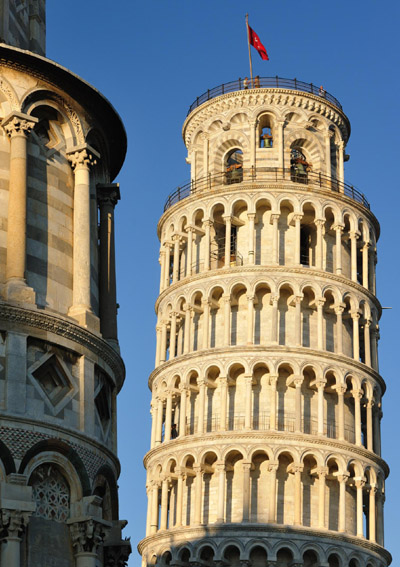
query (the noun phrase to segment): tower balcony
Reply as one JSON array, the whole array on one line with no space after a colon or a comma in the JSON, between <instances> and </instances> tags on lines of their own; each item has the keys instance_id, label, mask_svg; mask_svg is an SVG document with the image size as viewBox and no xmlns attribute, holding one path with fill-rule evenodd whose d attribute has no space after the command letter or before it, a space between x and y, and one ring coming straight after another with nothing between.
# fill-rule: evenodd
<instances>
[{"instance_id":1,"label":"tower balcony","mask_svg":"<svg viewBox=\"0 0 400 567\"><path fill-rule=\"evenodd\" d=\"M188 197L207 192L226 191L227 186L231 185L236 189L238 184L243 184L244 188L255 183L271 183L284 185L285 190L290 189L294 191L305 190L314 193L321 193L331 192L339 196L346 196L370 210L370 204L364 194L353 186L334 177L327 176L320 172L306 171L299 171L294 165L289 168L267 167L254 167L248 168L238 168L208 175L198 179L193 179L189 182L176 188L168 197L164 206L164 212L177 203Z\"/></svg>"},{"instance_id":2,"label":"tower balcony","mask_svg":"<svg viewBox=\"0 0 400 567\"><path fill-rule=\"evenodd\" d=\"M340 110L342 110L342 106L336 98L321 87L317 87L312 83L308 83L294 79L281 78L277 76L275 77L257 77L253 79L253 83L240 78L236 81L228 82L208 90L198 97L190 106L187 115L188 115L198 107L208 101L219 96L237 91L253 89L278 89L298 91L315 95L321 97L324 101L332 104Z\"/></svg>"}]
</instances>

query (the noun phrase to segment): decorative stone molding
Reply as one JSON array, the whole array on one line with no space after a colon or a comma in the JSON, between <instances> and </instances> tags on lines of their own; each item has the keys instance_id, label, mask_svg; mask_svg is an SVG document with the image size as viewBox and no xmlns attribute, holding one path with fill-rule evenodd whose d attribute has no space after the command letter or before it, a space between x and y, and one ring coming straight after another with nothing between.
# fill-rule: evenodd
<instances>
[{"instance_id":1,"label":"decorative stone molding","mask_svg":"<svg viewBox=\"0 0 400 567\"><path fill-rule=\"evenodd\" d=\"M119 354L105 341L100 337L76 324L59 316L52 315L33 310L10 305L0 301L0 320L7 322L11 328L15 324L21 324L33 329L36 328L41 331L50 332L70 340L77 344L78 353L81 350L82 346L89 349L106 362L115 374L116 381L119 390L121 388L125 377L125 366Z\"/></svg>"}]
</instances>

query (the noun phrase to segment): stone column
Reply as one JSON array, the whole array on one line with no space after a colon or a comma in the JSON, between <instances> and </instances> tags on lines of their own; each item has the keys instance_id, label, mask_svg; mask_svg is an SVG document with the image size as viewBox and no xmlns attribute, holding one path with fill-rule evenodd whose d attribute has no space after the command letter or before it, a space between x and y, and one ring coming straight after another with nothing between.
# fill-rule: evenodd
<instances>
[{"instance_id":1,"label":"stone column","mask_svg":"<svg viewBox=\"0 0 400 567\"><path fill-rule=\"evenodd\" d=\"M151 407L150 412L152 421L151 432L151 444L150 442L151 450L155 445L156 432L157 420L157 409L155 405L153 399L151 402Z\"/></svg>"},{"instance_id":2,"label":"stone column","mask_svg":"<svg viewBox=\"0 0 400 567\"><path fill-rule=\"evenodd\" d=\"M205 220L207 221L204 221L205 229L204 253L204 270L207 271L210 269L210 229L213 223L209 220Z\"/></svg>"},{"instance_id":3,"label":"stone column","mask_svg":"<svg viewBox=\"0 0 400 567\"><path fill-rule=\"evenodd\" d=\"M151 510L150 531L150 535L155 534L158 530L159 512L158 493L159 487L157 481L154 480L150 482L151 488Z\"/></svg>"},{"instance_id":4,"label":"stone column","mask_svg":"<svg viewBox=\"0 0 400 567\"><path fill-rule=\"evenodd\" d=\"M190 351L191 347L191 335L190 331L191 321L191 309L188 303L185 307L185 313L184 334L184 344L183 353L186 354Z\"/></svg>"},{"instance_id":5,"label":"stone column","mask_svg":"<svg viewBox=\"0 0 400 567\"><path fill-rule=\"evenodd\" d=\"M301 498L302 500L301 478L301 474L304 467L301 465L294 465L292 468L295 478L295 483L294 506L294 525L302 525L302 505Z\"/></svg>"},{"instance_id":6,"label":"stone column","mask_svg":"<svg viewBox=\"0 0 400 567\"><path fill-rule=\"evenodd\" d=\"M321 270L323 265L323 230L325 223L325 219L315 219L315 224L317 228L317 232L316 253L316 267Z\"/></svg>"},{"instance_id":7,"label":"stone column","mask_svg":"<svg viewBox=\"0 0 400 567\"><path fill-rule=\"evenodd\" d=\"M356 511L357 509L356 518L356 533L357 537L364 538L363 529L363 488L365 485L365 478L355 478L355 484L357 493L356 498Z\"/></svg>"},{"instance_id":8,"label":"stone column","mask_svg":"<svg viewBox=\"0 0 400 567\"><path fill-rule=\"evenodd\" d=\"M342 441L345 440L344 431L344 395L346 391L346 385L342 384L336 385L336 390L338 398L338 439Z\"/></svg>"},{"instance_id":9,"label":"stone column","mask_svg":"<svg viewBox=\"0 0 400 567\"><path fill-rule=\"evenodd\" d=\"M301 388L303 381L303 376L297 376L294 378L295 390L295 432L300 433L302 429L302 397Z\"/></svg>"},{"instance_id":10,"label":"stone column","mask_svg":"<svg viewBox=\"0 0 400 567\"><path fill-rule=\"evenodd\" d=\"M67 155L74 173L74 209L73 224L74 228L73 245L73 301L68 314L79 322L83 326L98 331L100 326L98 317L94 314L91 304L91 261L90 228L91 224L90 213L90 168L96 165L99 154L87 144L83 144L74 148Z\"/></svg>"},{"instance_id":11,"label":"stone column","mask_svg":"<svg viewBox=\"0 0 400 567\"><path fill-rule=\"evenodd\" d=\"M334 132L328 129L325 133L324 137L325 143L325 166L326 174L329 178L330 177L332 176L331 167L331 140L334 136Z\"/></svg>"},{"instance_id":12,"label":"stone column","mask_svg":"<svg viewBox=\"0 0 400 567\"><path fill-rule=\"evenodd\" d=\"M371 360L372 368L378 372L379 372L378 353L378 341L380 337L379 333L379 329L378 325L374 325L370 331L370 335L372 336L371 345Z\"/></svg>"},{"instance_id":13,"label":"stone column","mask_svg":"<svg viewBox=\"0 0 400 567\"><path fill-rule=\"evenodd\" d=\"M274 344L278 344L278 336L279 338L278 329L278 307L279 295L271 295L270 301L272 305L271 328L271 342Z\"/></svg>"},{"instance_id":14,"label":"stone column","mask_svg":"<svg viewBox=\"0 0 400 567\"><path fill-rule=\"evenodd\" d=\"M363 391L359 389L355 389L351 391L353 396L355 408L355 420L354 418L355 426L355 444L362 447L361 415L361 399L363 395Z\"/></svg>"},{"instance_id":15,"label":"stone column","mask_svg":"<svg viewBox=\"0 0 400 567\"><path fill-rule=\"evenodd\" d=\"M171 437L172 415L172 392L168 391L166 394L166 409L165 424L165 428L164 441L170 441Z\"/></svg>"},{"instance_id":16,"label":"stone column","mask_svg":"<svg viewBox=\"0 0 400 567\"><path fill-rule=\"evenodd\" d=\"M164 285L164 289L168 288L170 285L170 276L171 250L171 246L169 242L167 242L163 245L165 245L165 256Z\"/></svg>"},{"instance_id":17,"label":"stone column","mask_svg":"<svg viewBox=\"0 0 400 567\"><path fill-rule=\"evenodd\" d=\"M76 563L76 567L96 567L98 559L98 548L103 542L112 524L103 520L91 518L86 518L81 520L75 521L73 519L68 521L70 531L71 541L74 551Z\"/></svg>"},{"instance_id":18,"label":"stone column","mask_svg":"<svg viewBox=\"0 0 400 567\"><path fill-rule=\"evenodd\" d=\"M367 433L367 450L372 451L374 450L373 443L373 425L372 412L374 404L374 400L370 399L367 403L366 408Z\"/></svg>"},{"instance_id":19,"label":"stone column","mask_svg":"<svg viewBox=\"0 0 400 567\"><path fill-rule=\"evenodd\" d=\"M384 546L384 508L385 496L382 491L378 491L376 501L377 512L376 514L377 518L376 535L377 543L382 546Z\"/></svg>"},{"instance_id":20,"label":"stone column","mask_svg":"<svg viewBox=\"0 0 400 567\"><path fill-rule=\"evenodd\" d=\"M349 234L351 243L351 279L356 282L357 282L357 241L359 234L359 233L355 231L351 231Z\"/></svg>"},{"instance_id":21,"label":"stone column","mask_svg":"<svg viewBox=\"0 0 400 567\"><path fill-rule=\"evenodd\" d=\"M278 134L278 146L280 149L280 151L278 155L278 166L282 171L282 177L284 177L284 169L285 165L284 158L284 130L285 120L278 120L276 123L277 130Z\"/></svg>"},{"instance_id":22,"label":"stone column","mask_svg":"<svg viewBox=\"0 0 400 567\"><path fill-rule=\"evenodd\" d=\"M339 181L343 183L344 181L344 150L345 146L343 141L339 141L338 146L338 155L339 159L338 168L338 176Z\"/></svg>"},{"instance_id":23,"label":"stone column","mask_svg":"<svg viewBox=\"0 0 400 567\"><path fill-rule=\"evenodd\" d=\"M27 229L26 225L27 207L27 138L37 122L37 118L18 112L14 112L2 120L2 125L10 141L9 191L7 240L6 274L5 299L35 304L35 291L26 285L26 249Z\"/></svg>"},{"instance_id":24,"label":"stone column","mask_svg":"<svg viewBox=\"0 0 400 567\"><path fill-rule=\"evenodd\" d=\"M166 360L167 335L167 322L162 320L161 325L161 335L160 356L160 364L164 363Z\"/></svg>"},{"instance_id":25,"label":"stone column","mask_svg":"<svg viewBox=\"0 0 400 567\"><path fill-rule=\"evenodd\" d=\"M210 301L206 299L207 300L202 300L203 314L202 337L203 341L202 348L205 350L209 348L209 327L210 305Z\"/></svg>"},{"instance_id":26,"label":"stone column","mask_svg":"<svg viewBox=\"0 0 400 567\"><path fill-rule=\"evenodd\" d=\"M380 403L374 405L373 410L373 429L374 437L373 441L374 451L377 455L381 456L381 438L380 431L381 419L383 415L380 407Z\"/></svg>"},{"instance_id":27,"label":"stone column","mask_svg":"<svg viewBox=\"0 0 400 567\"><path fill-rule=\"evenodd\" d=\"M341 474L337 477L339 484L339 506L338 529L339 532L346 532L346 486L347 480L349 476L347 472L346 474Z\"/></svg>"},{"instance_id":28,"label":"stone column","mask_svg":"<svg viewBox=\"0 0 400 567\"><path fill-rule=\"evenodd\" d=\"M204 424L205 406L206 384L205 379L198 379L197 382L199 389L199 401L198 420L197 433L202 434L204 431Z\"/></svg>"},{"instance_id":29,"label":"stone column","mask_svg":"<svg viewBox=\"0 0 400 567\"><path fill-rule=\"evenodd\" d=\"M250 142L250 167L255 167L256 165L256 158L257 136L257 127L256 129L257 122L253 120L251 120L250 122L249 120Z\"/></svg>"},{"instance_id":30,"label":"stone column","mask_svg":"<svg viewBox=\"0 0 400 567\"><path fill-rule=\"evenodd\" d=\"M244 375L245 383L245 426L244 424L246 430L250 430L252 426L251 421L252 398L252 379L253 379L252 375Z\"/></svg>"},{"instance_id":31,"label":"stone column","mask_svg":"<svg viewBox=\"0 0 400 567\"><path fill-rule=\"evenodd\" d=\"M295 214L293 218L295 222L295 236L294 259L294 264L296 265L300 265L301 263L301 219L303 218L303 214Z\"/></svg>"},{"instance_id":32,"label":"stone column","mask_svg":"<svg viewBox=\"0 0 400 567\"><path fill-rule=\"evenodd\" d=\"M218 480L218 491L217 512L217 523L224 523L225 519L225 463L216 461L216 469L218 472L219 477Z\"/></svg>"},{"instance_id":33,"label":"stone column","mask_svg":"<svg viewBox=\"0 0 400 567\"><path fill-rule=\"evenodd\" d=\"M377 488L375 484L371 483L369 491L369 516L368 521L369 519L369 540L376 543L376 498Z\"/></svg>"},{"instance_id":34,"label":"stone column","mask_svg":"<svg viewBox=\"0 0 400 567\"><path fill-rule=\"evenodd\" d=\"M169 480L166 476L162 476L161 481L162 479L161 490L161 499L160 530L164 530L167 529L168 511L168 502L169 484Z\"/></svg>"},{"instance_id":35,"label":"stone column","mask_svg":"<svg viewBox=\"0 0 400 567\"><path fill-rule=\"evenodd\" d=\"M249 221L248 230L249 231L248 238L248 249L249 247L248 256L248 262L250 266L255 264L255 223L256 213L248 213L247 217Z\"/></svg>"},{"instance_id":36,"label":"stone column","mask_svg":"<svg viewBox=\"0 0 400 567\"><path fill-rule=\"evenodd\" d=\"M160 268L160 282L159 291L160 295L163 290L164 290L165 282L166 277L165 276L166 265L165 258L166 254L164 249L161 247L159 258Z\"/></svg>"},{"instance_id":37,"label":"stone column","mask_svg":"<svg viewBox=\"0 0 400 567\"><path fill-rule=\"evenodd\" d=\"M243 461L243 501L242 522L249 522L250 518L250 481L251 461Z\"/></svg>"},{"instance_id":38,"label":"stone column","mask_svg":"<svg viewBox=\"0 0 400 567\"><path fill-rule=\"evenodd\" d=\"M360 313L356 311L351 311L350 314L352 319L353 333L353 358L357 361L359 361L360 356L359 333L359 325Z\"/></svg>"},{"instance_id":39,"label":"stone column","mask_svg":"<svg viewBox=\"0 0 400 567\"><path fill-rule=\"evenodd\" d=\"M326 486L326 477L328 473L328 467L321 467L317 469L319 481L319 500L318 507L319 505L318 513L319 511L318 518L318 527L324 530L326 526L325 519L325 508Z\"/></svg>"},{"instance_id":40,"label":"stone column","mask_svg":"<svg viewBox=\"0 0 400 567\"><path fill-rule=\"evenodd\" d=\"M186 262L187 260L186 271L186 277L188 277L192 275L192 264L193 234L194 230L193 227L189 227L185 230L187 230L187 257Z\"/></svg>"},{"instance_id":41,"label":"stone column","mask_svg":"<svg viewBox=\"0 0 400 567\"><path fill-rule=\"evenodd\" d=\"M158 367L160 363L161 349L161 331L162 327L159 323L156 327L156 350L155 367Z\"/></svg>"},{"instance_id":42,"label":"stone column","mask_svg":"<svg viewBox=\"0 0 400 567\"><path fill-rule=\"evenodd\" d=\"M151 486L148 482L146 485L147 505L146 526L146 537L150 535L151 525L151 520L152 500L152 495Z\"/></svg>"},{"instance_id":43,"label":"stone column","mask_svg":"<svg viewBox=\"0 0 400 567\"><path fill-rule=\"evenodd\" d=\"M179 427L179 436L185 436L186 434L186 411L187 393L187 389L182 385L180 385L180 411L179 420L180 418Z\"/></svg>"},{"instance_id":44,"label":"stone column","mask_svg":"<svg viewBox=\"0 0 400 567\"><path fill-rule=\"evenodd\" d=\"M204 472L202 470L201 465L194 465L193 468L196 474L195 483L195 503L194 518L194 522L197 526L201 524L202 500L202 494L203 476Z\"/></svg>"},{"instance_id":45,"label":"stone column","mask_svg":"<svg viewBox=\"0 0 400 567\"><path fill-rule=\"evenodd\" d=\"M372 321L369 319L365 319L364 322L364 344L365 360L365 364L370 367L371 367L371 351L370 332L370 328Z\"/></svg>"},{"instance_id":46,"label":"stone column","mask_svg":"<svg viewBox=\"0 0 400 567\"><path fill-rule=\"evenodd\" d=\"M270 491L269 512L269 516L268 523L276 523L276 505L277 489L276 474L278 469L279 463L271 461L268 465L268 470L270 474Z\"/></svg>"},{"instance_id":47,"label":"stone column","mask_svg":"<svg viewBox=\"0 0 400 567\"><path fill-rule=\"evenodd\" d=\"M230 267L231 245L231 218L232 217L228 216L223 217L226 226L225 235L225 268L226 268Z\"/></svg>"},{"instance_id":48,"label":"stone column","mask_svg":"<svg viewBox=\"0 0 400 567\"><path fill-rule=\"evenodd\" d=\"M269 379L270 387L271 385L270 398L270 429L272 430L276 430L276 388L278 379L278 375L270 375Z\"/></svg>"},{"instance_id":49,"label":"stone column","mask_svg":"<svg viewBox=\"0 0 400 567\"><path fill-rule=\"evenodd\" d=\"M278 222L280 217L280 213L272 213L271 216L271 220L273 227L272 250L272 264L279 265L279 239Z\"/></svg>"},{"instance_id":50,"label":"stone column","mask_svg":"<svg viewBox=\"0 0 400 567\"><path fill-rule=\"evenodd\" d=\"M184 473L179 469L177 469L178 480L177 483L177 495L176 522L176 526L179 527L182 525L183 497L183 484L185 477Z\"/></svg>"},{"instance_id":51,"label":"stone column","mask_svg":"<svg viewBox=\"0 0 400 567\"><path fill-rule=\"evenodd\" d=\"M21 539L28 523L31 512L24 512L19 510L3 509L0 512L1 544L1 565L7 567L20 567L21 563L21 552L20 548L21 544Z\"/></svg>"},{"instance_id":52,"label":"stone column","mask_svg":"<svg viewBox=\"0 0 400 567\"><path fill-rule=\"evenodd\" d=\"M342 272L342 234L344 227L344 225L337 224L332 228L335 230L336 234L336 274L341 274Z\"/></svg>"},{"instance_id":53,"label":"stone column","mask_svg":"<svg viewBox=\"0 0 400 567\"><path fill-rule=\"evenodd\" d=\"M318 426L317 433L319 436L323 436L325 432L324 431L324 423L325 419L324 412L324 391L326 380L317 380L316 384L318 392Z\"/></svg>"},{"instance_id":54,"label":"stone column","mask_svg":"<svg viewBox=\"0 0 400 567\"><path fill-rule=\"evenodd\" d=\"M170 334L169 355L169 360L171 360L175 358L176 345L176 337L177 321L178 313L176 312L171 312L171 319Z\"/></svg>"},{"instance_id":55,"label":"stone column","mask_svg":"<svg viewBox=\"0 0 400 567\"><path fill-rule=\"evenodd\" d=\"M100 214L99 241L99 276L100 328L103 338L107 339L114 344L118 346L117 327L117 307L116 284L115 259L114 209L120 197L119 184L115 183L105 185L97 184L97 200Z\"/></svg>"},{"instance_id":56,"label":"stone column","mask_svg":"<svg viewBox=\"0 0 400 567\"><path fill-rule=\"evenodd\" d=\"M163 401L161 398L157 398L157 422L155 438L155 443L156 447L157 445L161 444L162 438L162 434L163 412Z\"/></svg>"},{"instance_id":57,"label":"stone column","mask_svg":"<svg viewBox=\"0 0 400 567\"><path fill-rule=\"evenodd\" d=\"M369 276L368 272L369 268L369 249L371 245L369 242L365 242L363 247L362 250L362 278L363 286L367 289L369 289Z\"/></svg>"},{"instance_id":58,"label":"stone column","mask_svg":"<svg viewBox=\"0 0 400 567\"><path fill-rule=\"evenodd\" d=\"M295 296L294 300L295 302L295 345L297 346L301 346L302 344L301 329L301 304L303 297L303 295L299 296Z\"/></svg>"},{"instance_id":59,"label":"stone column","mask_svg":"<svg viewBox=\"0 0 400 567\"><path fill-rule=\"evenodd\" d=\"M325 298L318 298L317 300L316 298L317 312L317 346L320 350L324 349L324 343L323 320L323 306L325 302Z\"/></svg>"},{"instance_id":60,"label":"stone column","mask_svg":"<svg viewBox=\"0 0 400 567\"><path fill-rule=\"evenodd\" d=\"M227 387L228 389L227 377L220 376L218 379L220 392L220 426L219 428L222 432L226 430L227 412Z\"/></svg>"},{"instance_id":61,"label":"stone column","mask_svg":"<svg viewBox=\"0 0 400 567\"><path fill-rule=\"evenodd\" d=\"M179 259L180 253L180 245L181 237L178 235L173 235L172 239L173 241L174 246L173 259L173 272L172 283L176 283L178 281L179 277L180 261L179 262L180 258Z\"/></svg>"},{"instance_id":62,"label":"stone column","mask_svg":"<svg viewBox=\"0 0 400 567\"><path fill-rule=\"evenodd\" d=\"M337 354L343 354L343 323L342 316L345 308L345 304L340 304L333 307L336 315L336 350Z\"/></svg>"},{"instance_id":63,"label":"stone column","mask_svg":"<svg viewBox=\"0 0 400 567\"><path fill-rule=\"evenodd\" d=\"M230 344L230 329L231 309L230 296L228 295L223 295L222 297L224 304L224 346L229 346Z\"/></svg>"},{"instance_id":64,"label":"stone column","mask_svg":"<svg viewBox=\"0 0 400 567\"><path fill-rule=\"evenodd\" d=\"M247 295L248 304L247 325L247 344L252 345L254 342L254 295Z\"/></svg>"},{"instance_id":65,"label":"stone column","mask_svg":"<svg viewBox=\"0 0 400 567\"><path fill-rule=\"evenodd\" d=\"M204 131L203 133L203 164L205 176L208 176L209 172L209 141L208 136Z\"/></svg>"}]
</instances>

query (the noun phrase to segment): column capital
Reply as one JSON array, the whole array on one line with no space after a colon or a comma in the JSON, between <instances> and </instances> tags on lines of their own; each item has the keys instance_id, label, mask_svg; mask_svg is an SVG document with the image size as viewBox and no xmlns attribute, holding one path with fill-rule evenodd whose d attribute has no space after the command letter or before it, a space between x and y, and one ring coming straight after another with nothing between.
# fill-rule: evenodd
<instances>
[{"instance_id":1,"label":"column capital","mask_svg":"<svg viewBox=\"0 0 400 567\"><path fill-rule=\"evenodd\" d=\"M290 469L289 472L294 473L292 474L299 473L303 472L304 468L304 465L298 463L298 464L293 463L290 465Z\"/></svg>"},{"instance_id":2,"label":"column capital","mask_svg":"<svg viewBox=\"0 0 400 567\"><path fill-rule=\"evenodd\" d=\"M354 478L354 483L357 489L358 488L363 488L366 484L366 479L363 477L356 477L358 478Z\"/></svg>"},{"instance_id":3,"label":"column capital","mask_svg":"<svg viewBox=\"0 0 400 567\"><path fill-rule=\"evenodd\" d=\"M315 302L318 307L322 307L325 303L326 302L326 298L322 297L318 297L320 298L316 298Z\"/></svg>"},{"instance_id":4,"label":"column capital","mask_svg":"<svg viewBox=\"0 0 400 567\"><path fill-rule=\"evenodd\" d=\"M304 214L302 213L295 213L292 218L293 218L294 221L301 221L302 217L303 219Z\"/></svg>"},{"instance_id":5,"label":"column capital","mask_svg":"<svg viewBox=\"0 0 400 567\"><path fill-rule=\"evenodd\" d=\"M224 472L226 470L225 463L226 462L220 461L216 461L215 466L217 471L220 472Z\"/></svg>"},{"instance_id":6,"label":"column capital","mask_svg":"<svg viewBox=\"0 0 400 567\"><path fill-rule=\"evenodd\" d=\"M345 305L344 303L340 303L333 306L336 315L341 314L343 314L344 311L346 306Z\"/></svg>"},{"instance_id":7,"label":"column capital","mask_svg":"<svg viewBox=\"0 0 400 567\"><path fill-rule=\"evenodd\" d=\"M269 461L267 465L267 468L269 472L275 472L277 471L279 466L279 462L277 461Z\"/></svg>"},{"instance_id":8,"label":"column capital","mask_svg":"<svg viewBox=\"0 0 400 567\"><path fill-rule=\"evenodd\" d=\"M326 477L329 473L329 468L327 467L318 467L316 470L317 473L319 477Z\"/></svg>"},{"instance_id":9,"label":"column capital","mask_svg":"<svg viewBox=\"0 0 400 567\"><path fill-rule=\"evenodd\" d=\"M355 320L361 319L360 318L361 315L359 311L350 311L351 318Z\"/></svg>"},{"instance_id":10,"label":"column capital","mask_svg":"<svg viewBox=\"0 0 400 567\"><path fill-rule=\"evenodd\" d=\"M346 472L342 473L340 473L337 477L339 483L346 483L350 475Z\"/></svg>"},{"instance_id":11,"label":"column capital","mask_svg":"<svg viewBox=\"0 0 400 567\"><path fill-rule=\"evenodd\" d=\"M361 233L358 231L350 231L349 233L350 239L358 239L360 237Z\"/></svg>"},{"instance_id":12,"label":"column capital","mask_svg":"<svg viewBox=\"0 0 400 567\"><path fill-rule=\"evenodd\" d=\"M318 226L322 227L324 226L326 221L324 220L326 219L319 218L314 220L314 224L318 227Z\"/></svg>"},{"instance_id":13,"label":"column capital","mask_svg":"<svg viewBox=\"0 0 400 567\"><path fill-rule=\"evenodd\" d=\"M254 302L255 296L254 294L247 294L246 296L248 301Z\"/></svg>"},{"instance_id":14,"label":"column capital","mask_svg":"<svg viewBox=\"0 0 400 567\"><path fill-rule=\"evenodd\" d=\"M14 538L19 538L24 532L27 526L30 516L32 512L28 512L19 510L5 509L0 509L0 521L1 539Z\"/></svg>"},{"instance_id":15,"label":"column capital","mask_svg":"<svg viewBox=\"0 0 400 567\"><path fill-rule=\"evenodd\" d=\"M130 555L132 550L130 540L121 538L121 540L115 543L113 539L111 543L107 542L104 546L105 562L106 567L126 567Z\"/></svg>"},{"instance_id":16,"label":"column capital","mask_svg":"<svg viewBox=\"0 0 400 567\"><path fill-rule=\"evenodd\" d=\"M68 520L72 543L75 553L82 553L87 552L96 554L98 548L103 542L111 527L111 523L99 519L89 518L82 518Z\"/></svg>"},{"instance_id":17,"label":"column capital","mask_svg":"<svg viewBox=\"0 0 400 567\"><path fill-rule=\"evenodd\" d=\"M249 220L255 220L256 216L256 213L247 213L247 216Z\"/></svg>"},{"instance_id":18,"label":"column capital","mask_svg":"<svg viewBox=\"0 0 400 567\"><path fill-rule=\"evenodd\" d=\"M339 232L344 230L345 226L342 224L338 223L336 224L332 227L334 231L339 231Z\"/></svg>"},{"instance_id":19,"label":"column capital","mask_svg":"<svg viewBox=\"0 0 400 567\"><path fill-rule=\"evenodd\" d=\"M228 294L224 294L223 293L222 298L225 304L226 303L230 303L231 299L230 295Z\"/></svg>"},{"instance_id":20,"label":"column capital","mask_svg":"<svg viewBox=\"0 0 400 567\"><path fill-rule=\"evenodd\" d=\"M272 306L275 302L277 304L279 300L279 295L277 294L272 294L274 295L271 295L270 299L270 303Z\"/></svg>"},{"instance_id":21,"label":"column capital","mask_svg":"<svg viewBox=\"0 0 400 567\"><path fill-rule=\"evenodd\" d=\"M97 194L97 201L100 207L103 205L110 205L114 208L120 199L120 194L119 183L111 183L109 184L96 184Z\"/></svg>"},{"instance_id":22,"label":"column capital","mask_svg":"<svg viewBox=\"0 0 400 567\"><path fill-rule=\"evenodd\" d=\"M335 389L338 395L344 395L347 390L347 386L344 384L337 384L335 387Z\"/></svg>"},{"instance_id":23,"label":"column capital","mask_svg":"<svg viewBox=\"0 0 400 567\"><path fill-rule=\"evenodd\" d=\"M17 136L28 136L34 127L39 121L39 119L35 117L18 112L13 112L3 119L2 124L1 124L7 135L10 138Z\"/></svg>"},{"instance_id":24,"label":"column capital","mask_svg":"<svg viewBox=\"0 0 400 567\"><path fill-rule=\"evenodd\" d=\"M230 215L226 215L222 217L226 224L227 221L231 222L232 220L232 216Z\"/></svg>"},{"instance_id":25,"label":"column capital","mask_svg":"<svg viewBox=\"0 0 400 567\"><path fill-rule=\"evenodd\" d=\"M70 162L73 169L76 169L80 167L90 168L91 166L96 165L97 161L100 157L100 154L89 145L87 144L80 144L82 145L76 146L67 152L67 157Z\"/></svg>"},{"instance_id":26,"label":"column capital","mask_svg":"<svg viewBox=\"0 0 400 567\"><path fill-rule=\"evenodd\" d=\"M278 375L270 374L269 377L269 384L272 385L276 385L276 381L277 382L279 377Z\"/></svg>"},{"instance_id":27,"label":"column capital","mask_svg":"<svg viewBox=\"0 0 400 567\"><path fill-rule=\"evenodd\" d=\"M317 388L317 389L322 388L324 388L327 382L327 380L321 378L316 380L315 384Z\"/></svg>"},{"instance_id":28,"label":"column capital","mask_svg":"<svg viewBox=\"0 0 400 567\"><path fill-rule=\"evenodd\" d=\"M278 221L280 217L280 213L272 213L270 216L271 221Z\"/></svg>"},{"instance_id":29,"label":"column capital","mask_svg":"<svg viewBox=\"0 0 400 567\"><path fill-rule=\"evenodd\" d=\"M304 377L300 375L297 375L293 377L293 383L295 384L296 388L302 386L304 379Z\"/></svg>"}]
</instances>

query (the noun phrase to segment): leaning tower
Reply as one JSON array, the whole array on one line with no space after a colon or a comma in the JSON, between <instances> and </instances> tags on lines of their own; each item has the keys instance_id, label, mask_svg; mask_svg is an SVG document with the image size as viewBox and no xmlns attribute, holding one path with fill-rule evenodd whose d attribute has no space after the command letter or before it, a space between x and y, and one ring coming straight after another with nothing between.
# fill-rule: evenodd
<instances>
[{"instance_id":1,"label":"leaning tower","mask_svg":"<svg viewBox=\"0 0 400 567\"><path fill-rule=\"evenodd\" d=\"M191 105L182 131L191 167L191 181L174 192L167 201L159 224L161 279L157 303L157 348L155 369L150 376L152 426L150 450L146 456L148 506L146 537L138 544L145 565L361 567L387 567L392 559L384 548L383 529L384 482L389 470L380 453L381 400L386 387L378 371L377 346L381 308L375 294L376 243L380 228L365 197L344 179L345 150L351 127L339 101L327 92L296 80L264 78L256 88L245 89L240 80L206 92Z\"/></svg>"},{"instance_id":2,"label":"leaning tower","mask_svg":"<svg viewBox=\"0 0 400 567\"><path fill-rule=\"evenodd\" d=\"M45 0L21 0L2 3L0 16L0 321L0 567L110 567L125 565L131 545L120 537L124 522L119 520L117 481L120 469L116 453L116 398L124 380L124 365L119 353L117 334L114 253L114 208L119 198L119 186L112 182L122 166L126 149L126 135L120 118L108 101L93 87L66 69L45 57Z\"/></svg>"}]
</instances>

